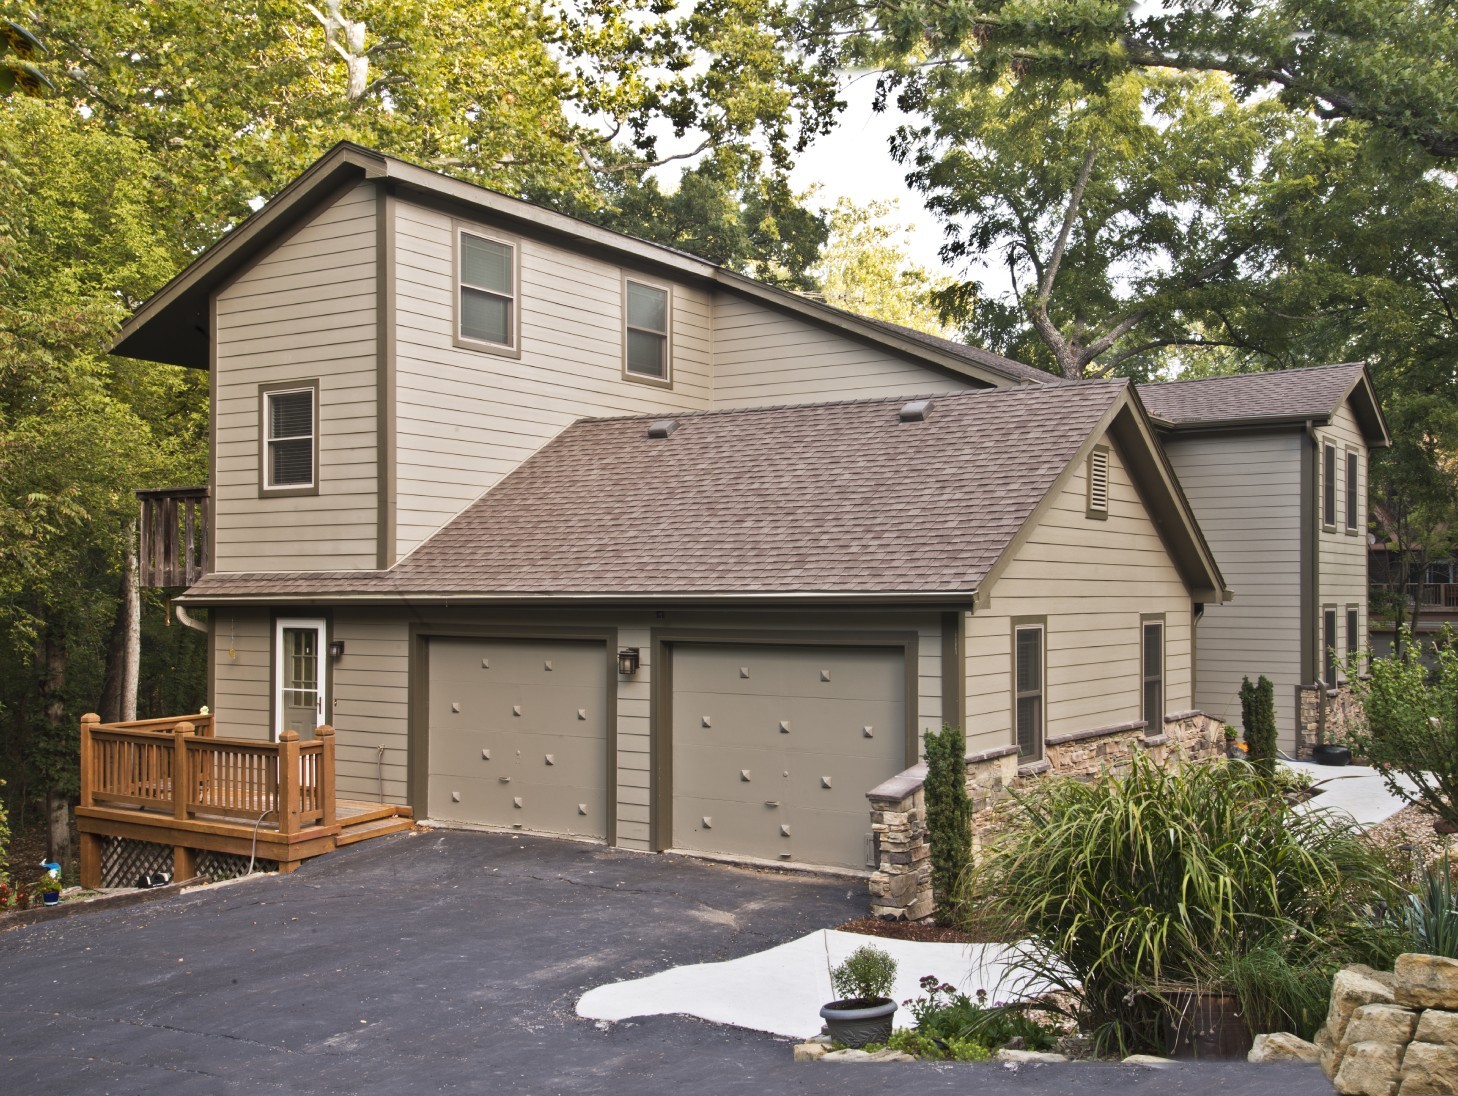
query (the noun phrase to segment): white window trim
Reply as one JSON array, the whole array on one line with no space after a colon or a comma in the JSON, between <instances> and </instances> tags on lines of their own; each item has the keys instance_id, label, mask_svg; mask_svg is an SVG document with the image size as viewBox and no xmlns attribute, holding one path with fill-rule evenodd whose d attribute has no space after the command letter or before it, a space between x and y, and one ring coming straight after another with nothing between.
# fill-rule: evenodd
<instances>
[{"instance_id":1,"label":"white window trim","mask_svg":"<svg viewBox=\"0 0 1458 1096\"><path fill-rule=\"evenodd\" d=\"M624 274L621 283L622 333L621 338L622 378L630 382L672 389L674 373L674 345L673 334L675 301L672 285L641 277ZM650 332L664 337L665 373L662 379L631 371L628 366L628 334L630 327L628 320L628 288L630 284L658 290L665 294L665 332ZM649 331L646 327L637 330Z\"/></svg>"},{"instance_id":2,"label":"white window trim","mask_svg":"<svg viewBox=\"0 0 1458 1096\"><path fill-rule=\"evenodd\" d=\"M272 739L279 742L283 720L284 662L285 654L283 638L285 629L303 629L312 628L317 631L318 689L317 715L316 728L328 722L329 711L327 661L327 622L322 618L278 618L275 622L273 645L273 690L271 719Z\"/></svg>"},{"instance_id":3,"label":"white window trim","mask_svg":"<svg viewBox=\"0 0 1458 1096\"><path fill-rule=\"evenodd\" d=\"M452 227L452 301L451 316L453 345L459 348L506 357L519 358L521 354L521 248L519 240L474 223L455 221ZM512 290L510 297L510 312L511 342L497 343L464 337L461 333L461 298L463 286L501 297L496 291L474 286L462 281L462 250L461 239L464 234L511 248Z\"/></svg>"}]
</instances>

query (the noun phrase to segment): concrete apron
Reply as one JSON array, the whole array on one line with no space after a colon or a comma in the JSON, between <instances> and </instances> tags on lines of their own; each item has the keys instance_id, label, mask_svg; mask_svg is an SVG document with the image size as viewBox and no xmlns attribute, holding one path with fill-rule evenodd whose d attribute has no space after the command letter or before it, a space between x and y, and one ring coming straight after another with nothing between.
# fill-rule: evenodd
<instances>
[{"instance_id":1,"label":"concrete apron","mask_svg":"<svg viewBox=\"0 0 1458 1096\"><path fill-rule=\"evenodd\" d=\"M616 1021L639 1016L683 1014L718 1023L795 1038L807 1038L821 1031L820 1007L834 998L828 971L862 945L871 944L887 950L899 964L892 998L900 1004L923 993L918 981L928 974L971 995L986 988L990 1001L1034 996L1052 987L1026 983L1022 975L1010 970L1011 950L1008 945L931 943L878 938L826 929L764 951L725 962L680 966L647 977L598 986L578 999L577 1014L589 1019ZM911 1027L915 1020L904 1004L895 1015L896 1027Z\"/></svg>"}]
</instances>

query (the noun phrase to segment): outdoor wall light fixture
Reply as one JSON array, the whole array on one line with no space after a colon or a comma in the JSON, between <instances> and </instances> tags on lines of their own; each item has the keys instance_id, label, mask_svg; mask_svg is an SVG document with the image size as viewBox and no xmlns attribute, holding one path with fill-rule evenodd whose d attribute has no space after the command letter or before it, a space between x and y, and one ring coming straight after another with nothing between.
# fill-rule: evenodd
<instances>
[{"instance_id":1,"label":"outdoor wall light fixture","mask_svg":"<svg viewBox=\"0 0 1458 1096\"><path fill-rule=\"evenodd\" d=\"M621 675L630 676L636 673L640 665L640 648L621 648L618 653L618 671Z\"/></svg>"},{"instance_id":2,"label":"outdoor wall light fixture","mask_svg":"<svg viewBox=\"0 0 1458 1096\"><path fill-rule=\"evenodd\" d=\"M328 646L328 653L331 659L336 659L341 658L345 651L345 645L344 641L336 640L330 642Z\"/></svg>"}]
</instances>

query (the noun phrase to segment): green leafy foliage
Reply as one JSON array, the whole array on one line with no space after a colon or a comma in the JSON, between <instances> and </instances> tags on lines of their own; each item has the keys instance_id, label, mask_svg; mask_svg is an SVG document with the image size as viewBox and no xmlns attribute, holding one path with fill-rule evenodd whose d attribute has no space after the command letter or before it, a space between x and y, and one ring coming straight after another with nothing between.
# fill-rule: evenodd
<instances>
[{"instance_id":1,"label":"green leafy foliage","mask_svg":"<svg viewBox=\"0 0 1458 1096\"><path fill-rule=\"evenodd\" d=\"M1441 862L1428 864L1419 876L1417 893L1410 893L1396 911L1398 923L1405 928L1411 939L1413 951L1458 959L1458 889L1455 885L1448 851L1445 846Z\"/></svg>"},{"instance_id":2,"label":"green leafy foliage","mask_svg":"<svg viewBox=\"0 0 1458 1096\"><path fill-rule=\"evenodd\" d=\"M888 997L894 983L897 964L893 957L883 949L870 944L860 946L830 972L831 984L834 992L843 1000L860 1000L883 999Z\"/></svg>"},{"instance_id":3,"label":"green leafy foliage","mask_svg":"<svg viewBox=\"0 0 1458 1096\"><path fill-rule=\"evenodd\" d=\"M1458 637L1446 627L1427 651L1412 643L1391 658L1371 658L1367 675L1360 674L1360 655L1347 665L1347 676L1363 715L1348 729L1346 741L1353 751L1380 771L1390 793L1407 803L1420 804L1438 818L1458 827Z\"/></svg>"},{"instance_id":4,"label":"green leafy foliage","mask_svg":"<svg viewBox=\"0 0 1458 1096\"><path fill-rule=\"evenodd\" d=\"M921 1059L969 1062L983 1062L991 1060L992 1052L981 1041L954 1036L939 1040L924 1034L920 1030L903 1028L894 1031L886 1046ZM867 1050L878 1049L868 1045Z\"/></svg>"},{"instance_id":5,"label":"green leafy foliage","mask_svg":"<svg viewBox=\"0 0 1458 1096\"><path fill-rule=\"evenodd\" d=\"M1025 938L1017 964L1028 980L1056 986L1075 996L1080 1021L1092 1032L1099 1050L1161 1050L1162 995L1177 987L1234 990L1253 1017L1274 1002L1308 999L1305 992L1276 992L1293 972L1301 979L1327 978L1343 963L1359 961L1382 965L1400 948L1392 933L1382 931L1368 912L1371 904L1394 897L1394 883L1383 860L1347 816L1293 808L1268 780L1240 761L1164 767L1137 755L1126 775L1105 774L1091 782L1052 780L1015 799L1008 829L971 875L973 909L986 905L1017 924ZM1315 1016L1308 1009L1279 1007L1282 1022L1266 1029L1312 1034Z\"/></svg>"},{"instance_id":6,"label":"green leafy foliage","mask_svg":"<svg viewBox=\"0 0 1458 1096\"><path fill-rule=\"evenodd\" d=\"M950 279L933 275L910 262L901 227L891 222L895 206L886 202L858 203L842 197L829 214L829 237L811 273L817 284L813 295L840 309L948 338L955 333L942 323L932 295L950 285Z\"/></svg>"},{"instance_id":7,"label":"green leafy foliage","mask_svg":"<svg viewBox=\"0 0 1458 1096\"><path fill-rule=\"evenodd\" d=\"M972 806L966 791L965 736L959 727L944 726L940 732L927 730L924 735L927 772L923 787L928 834L931 846L932 882L936 922L941 925L951 925L957 921L961 874L971 860L972 848L971 826Z\"/></svg>"},{"instance_id":8,"label":"green leafy foliage","mask_svg":"<svg viewBox=\"0 0 1458 1096\"><path fill-rule=\"evenodd\" d=\"M1268 778L1274 775L1276 766L1277 732L1274 704L1274 686L1263 674L1254 685L1244 676L1239 692L1245 741L1248 748L1248 760L1257 771Z\"/></svg>"}]
</instances>

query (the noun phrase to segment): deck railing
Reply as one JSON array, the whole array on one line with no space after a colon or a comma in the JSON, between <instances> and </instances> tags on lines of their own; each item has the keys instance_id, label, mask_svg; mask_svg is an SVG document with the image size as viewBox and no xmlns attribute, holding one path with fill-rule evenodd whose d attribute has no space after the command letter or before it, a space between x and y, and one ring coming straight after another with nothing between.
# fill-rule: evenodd
<instances>
[{"instance_id":1,"label":"deck railing","mask_svg":"<svg viewBox=\"0 0 1458 1096\"><path fill-rule=\"evenodd\" d=\"M327 726L318 727L314 741L301 742L295 731L284 731L277 742L214 737L211 715L102 725L96 715L86 715L81 722L81 806L127 806L169 821L209 819L270 823L282 834L294 834L313 826L333 827L336 823L334 730Z\"/></svg>"},{"instance_id":2,"label":"deck railing","mask_svg":"<svg viewBox=\"0 0 1458 1096\"><path fill-rule=\"evenodd\" d=\"M136 491L140 505L139 526L139 583L145 587L172 587L192 585L204 574L208 555L209 521L209 487L202 487Z\"/></svg>"},{"instance_id":3,"label":"deck railing","mask_svg":"<svg viewBox=\"0 0 1458 1096\"><path fill-rule=\"evenodd\" d=\"M1390 584L1387 588L1395 592L1401 591L1406 594L1409 604L1415 605L1425 610L1443 610L1458 611L1458 583L1412 583L1403 588L1397 584Z\"/></svg>"}]
</instances>

